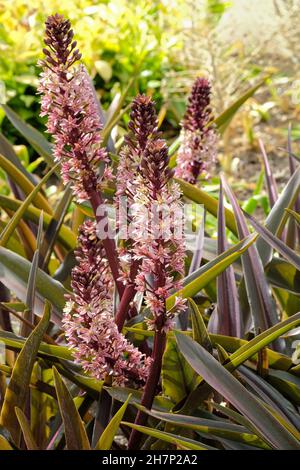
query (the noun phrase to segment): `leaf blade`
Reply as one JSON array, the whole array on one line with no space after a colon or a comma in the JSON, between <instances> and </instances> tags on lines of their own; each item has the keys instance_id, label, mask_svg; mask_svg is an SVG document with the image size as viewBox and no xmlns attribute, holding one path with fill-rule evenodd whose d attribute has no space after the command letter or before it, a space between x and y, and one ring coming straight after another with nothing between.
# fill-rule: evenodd
<instances>
[{"instance_id":1,"label":"leaf blade","mask_svg":"<svg viewBox=\"0 0 300 470\"><path fill-rule=\"evenodd\" d=\"M50 319L50 305L46 303L43 317L27 339L15 363L10 381L7 387L1 412L0 419L0 423L9 430L14 440L18 443L20 436L20 430L18 421L15 412L15 406L23 409L25 405L25 401L32 371L36 355L43 336L47 329Z\"/></svg>"}]
</instances>

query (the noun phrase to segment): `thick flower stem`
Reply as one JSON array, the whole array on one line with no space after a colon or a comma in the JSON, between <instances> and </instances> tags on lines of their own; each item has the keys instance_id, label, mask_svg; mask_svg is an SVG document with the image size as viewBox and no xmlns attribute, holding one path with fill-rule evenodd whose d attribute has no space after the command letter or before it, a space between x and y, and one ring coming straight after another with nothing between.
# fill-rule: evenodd
<instances>
[{"instance_id":1,"label":"thick flower stem","mask_svg":"<svg viewBox=\"0 0 300 470\"><path fill-rule=\"evenodd\" d=\"M127 315L130 303L132 300L136 292L134 284L128 284L126 286L120 302L115 320L119 331L121 332L125 322Z\"/></svg>"},{"instance_id":2,"label":"thick flower stem","mask_svg":"<svg viewBox=\"0 0 300 470\"><path fill-rule=\"evenodd\" d=\"M116 323L119 331L121 332L127 317L128 312L130 304L134 297L136 292L136 287L134 282L138 269L140 263L136 259L132 263L130 271L130 281L126 286L120 303L118 309L116 316Z\"/></svg>"},{"instance_id":3,"label":"thick flower stem","mask_svg":"<svg viewBox=\"0 0 300 470\"><path fill-rule=\"evenodd\" d=\"M121 298L124 292L124 288L123 284L119 281L120 273L119 261L114 238L112 237L111 232L109 228L109 223L107 213L105 209L99 213L99 207L104 208L104 203L100 194L96 192L90 193L90 201L94 212L96 217L97 224L101 224L107 236L101 239L112 274L117 287L120 298Z\"/></svg>"},{"instance_id":4,"label":"thick flower stem","mask_svg":"<svg viewBox=\"0 0 300 470\"><path fill-rule=\"evenodd\" d=\"M152 362L149 373L144 390L141 402L141 405L148 409L151 409L157 388L161 373L163 353L164 353L166 342L166 333L160 330L155 332L154 340L154 344L152 356ZM136 449L138 448L140 440L142 436L141 433L136 430L132 430L129 440L128 447L129 450ZM135 422L136 425L144 425L147 419L147 415L140 411L138 411Z\"/></svg>"}]
</instances>

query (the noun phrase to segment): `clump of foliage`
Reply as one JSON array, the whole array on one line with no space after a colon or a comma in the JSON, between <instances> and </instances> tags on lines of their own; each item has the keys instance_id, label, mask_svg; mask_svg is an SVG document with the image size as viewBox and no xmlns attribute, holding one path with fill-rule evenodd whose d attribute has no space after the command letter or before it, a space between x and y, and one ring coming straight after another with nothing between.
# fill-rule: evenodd
<instances>
[{"instance_id":1,"label":"clump of foliage","mask_svg":"<svg viewBox=\"0 0 300 470\"><path fill-rule=\"evenodd\" d=\"M0 5L0 18L1 22L0 37L1 58L0 65L1 89L1 102L5 101L24 119L38 129L43 130L43 123L38 114L39 105L36 94L39 70L36 64L42 56L43 33L44 23L47 15L59 11L72 19L79 47L85 50L84 63L91 76L95 81L97 92L106 106L131 83L128 99L132 98L139 90L145 92L150 89L159 98L160 82L164 73L175 65L175 50L181 46L176 31L180 5L176 2L166 5L162 2L114 0L109 2L91 2L91 0L60 0L31 1L18 0L13 4L8 0L1 0ZM3 124L6 134L15 139L18 137L5 120ZM1 122L5 115L1 112Z\"/></svg>"},{"instance_id":2,"label":"clump of foliage","mask_svg":"<svg viewBox=\"0 0 300 470\"><path fill-rule=\"evenodd\" d=\"M266 178L268 214L264 225L242 209L227 180L220 174L218 198L203 184L203 174L216 153L217 140L241 105L256 91L261 84L249 90L219 116L213 118L209 104L211 87L206 79L198 79L193 87L179 137L168 147L159 128L155 103L150 96L138 94L131 104L129 126L116 136L115 128L123 113L124 98L110 109L109 118L105 118L77 45L69 20L57 14L46 20L45 45L39 89L42 105L52 143L4 104L6 116L46 163L47 171L42 179L25 168L7 139L0 133L0 165L4 175L6 194L0 194L2 214L0 240L0 340L5 347L0 368L0 449L75 449L80 450L177 448L198 450L211 449L300 449L299 382L298 352L291 343L298 338L299 313L299 204L300 174L289 136L287 153L292 176L279 196L263 144L261 144ZM184 216L198 232L193 252L186 244L183 220L183 201L204 205L205 212L216 219L217 237L209 237L204 216L200 222L189 209ZM177 163L188 171L178 175ZM113 210L117 206L116 223L113 228Z\"/></svg>"}]
</instances>

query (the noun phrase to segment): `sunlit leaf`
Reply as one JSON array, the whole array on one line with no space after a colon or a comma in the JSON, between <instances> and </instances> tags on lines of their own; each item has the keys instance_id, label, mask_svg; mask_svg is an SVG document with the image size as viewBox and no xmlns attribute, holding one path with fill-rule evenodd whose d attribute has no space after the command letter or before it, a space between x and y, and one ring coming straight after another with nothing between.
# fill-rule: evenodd
<instances>
[{"instance_id":1,"label":"sunlit leaf","mask_svg":"<svg viewBox=\"0 0 300 470\"><path fill-rule=\"evenodd\" d=\"M43 336L47 329L50 318L50 306L48 302L45 306L44 315L38 324L27 339L21 351L18 356L13 369L10 381L7 387L1 412L0 420L1 424L7 428L11 434L17 445L20 438L20 429L16 414L15 413L15 407L19 407L20 409L24 409L26 403L26 399L32 371L36 356Z\"/></svg>"},{"instance_id":2,"label":"sunlit leaf","mask_svg":"<svg viewBox=\"0 0 300 470\"><path fill-rule=\"evenodd\" d=\"M110 421L109 423L103 432L95 448L97 450L108 450L110 449L114 439L124 415L130 400L131 396L129 394L127 399Z\"/></svg>"},{"instance_id":3,"label":"sunlit leaf","mask_svg":"<svg viewBox=\"0 0 300 470\"><path fill-rule=\"evenodd\" d=\"M55 367L53 367L54 382L57 395L60 412L63 420L66 440L66 445L68 450L90 450L90 446L84 425L68 389Z\"/></svg>"}]
</instances>

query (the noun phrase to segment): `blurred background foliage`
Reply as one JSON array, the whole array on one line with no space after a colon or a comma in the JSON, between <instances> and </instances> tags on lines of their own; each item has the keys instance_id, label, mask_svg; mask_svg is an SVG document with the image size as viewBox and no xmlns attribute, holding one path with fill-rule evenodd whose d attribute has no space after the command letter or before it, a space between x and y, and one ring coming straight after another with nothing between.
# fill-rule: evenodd
<instances>
[{"instance_id":1,"label":"blurred background foliage","mask_svg":"<svg viewBox=\"0 0 300 470\"><path fill-rule=\"evenodd\" d=\"M83 52L83 59L93 79L104 109L129 85L129 92L126 96L127 104L138 91L152 94L158 103L162 125L166 136L172 138L177 132L184 108L186 95L194 78L199 75L209 76L213 84L213 103L216 114L220 113L232 102L261 77L270 76L266 86L251 98L237 116L224 136L218 157L225 171L235 175L253 188L262 165L253 152L258 150L258 138L262 137L270 154L270 161L276 163L275 175L280 184L285 182L286 154L278 149L286 139L288 121L294 121L292 136L294 140L300 138L300 128L296 122L299 114L300 82L297 77L299 61L299 27L297 11L300 5L300 0L233 0L229 1L215 0L110 0L0 0L0 90L1 100L6 102L24 119L38 129L44 130L44 125L39 115L39 99L36 93L39 70L37 62L41 56L43 32L43 26L46 16L57 11L66 15L72 21L79 47ZM0 108L0 122L4 135L15 144L25 143L6 118L4 111ZM253 172L247 175L247 167L250 161ZM128 116L126 112L122 118L127 124ZM30 154L30 162L38 156Z\"/></svg>"}]
</instances>

